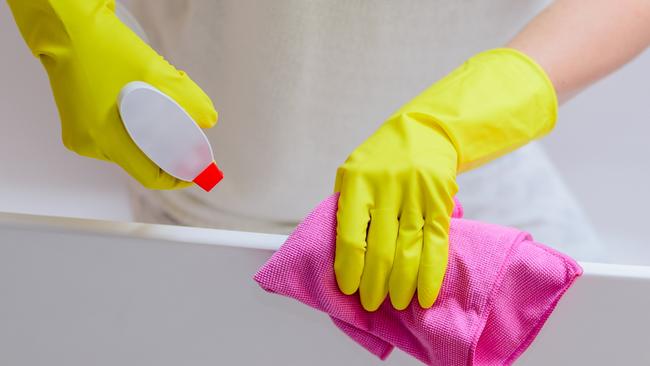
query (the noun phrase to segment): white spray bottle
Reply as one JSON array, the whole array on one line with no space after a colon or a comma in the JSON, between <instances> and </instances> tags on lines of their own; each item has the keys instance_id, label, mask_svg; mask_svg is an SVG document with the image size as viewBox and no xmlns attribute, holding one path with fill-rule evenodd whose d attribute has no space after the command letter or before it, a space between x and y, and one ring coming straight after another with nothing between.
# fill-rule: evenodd
<instances>
[{"instance_id":1,"label":"white spray bottle","mask_svg":"<svg viewBox=\"0 0 650 366\"><path fill-rule=\"evenodd\" d=\"M207 138L201 129L184 109L170 97L149 84L139 81L134 81L125 85L118 97L118 106L122 121L129 135L146 156L167 173L178 179L189 182L193 182L208 192L223 178L223 174L214 161L212 149Z\"/></svg>"}]
</instances>

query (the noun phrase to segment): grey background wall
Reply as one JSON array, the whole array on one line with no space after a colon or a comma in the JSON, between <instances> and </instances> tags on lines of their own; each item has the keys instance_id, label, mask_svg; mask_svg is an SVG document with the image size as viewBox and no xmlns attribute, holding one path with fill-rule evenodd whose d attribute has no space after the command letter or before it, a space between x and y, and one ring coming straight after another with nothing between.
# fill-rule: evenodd
<instances>
[{"instance_id":1,"label":"grey background wall","mask_svg":"<svg viewBox=\"0 0 650 366\"><path fill-rule=\"evenodd\" d=\"M621 263L650 264L650 247L646 232L648 212L650 204L650 144L648 140L650 133L650 50L618 71L593 86L561 108L557 129L544 140L547 150L591 219L602 238L609 246L614 260Z\"/></svg>"},{"instance_id":2,"label":"grey background wall","mask_svg":"<svg viewBox=\"0 0 650 366\"><path fill-rule=\"evenodd\" d=\"M124 220L130 220L131 216L123 173L110 163L83 158L66 150L61 142L57 110L52 97L47 77L40 64L30 53L19 33L5 1L0 1L0 119L0 211Z\"/></svg>"},{"instance_id":3,"label":"grey background wall","mask_svg":"<svg viewBox=\"0 0 650 366\"><path fill-rule=\"evenodd\" d=\"M638 247L650 258L650 245L643 245L646 208L650 206L650 193L646 188L650 182L650 144L646 141L650 133L650 85L648 76L650 68L650 52L646 52L623 69L597 84L562 107L557 129L543 141L550 154L602 236L613 245L627 245L637 247L636 251L620 251L618 261L633 263L644 262L643 256L639 256ZM0 3L0 44L2 48L0 62L0 211L125 220L131 219L124 173L111 164L83 158L67 151L61 144L58 119L46 76L38 62L30 55L13 22L5 1Z\"/></svg>"}]
</instances>

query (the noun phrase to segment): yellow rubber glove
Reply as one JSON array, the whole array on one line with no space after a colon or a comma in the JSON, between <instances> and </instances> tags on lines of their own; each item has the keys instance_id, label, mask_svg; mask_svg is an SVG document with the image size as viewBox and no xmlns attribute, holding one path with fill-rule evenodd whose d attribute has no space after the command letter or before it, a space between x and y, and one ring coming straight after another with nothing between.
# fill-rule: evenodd
<instances>
[{"instance_id":1,"label":"yellow rubber glove","mask_svg":"<svg viewBox=\"0 0 650 366\"><path fill-rule=\"evenodd\" d=\"M40 59L48 74L62 124L62 138L65 146L81 155L115 162L146 187L156 189L168 189L182 187L191 184L176 179L164 172L144 155L128 135L120 119L117 107L117 97L122 87L129 82L139 80L151 84L178 102L202 128L210 128L217 122L217 114L209 98L184 72L176 70L118 19L114 12L115 0L8 0L18 26L32 53Z\"/></svg>"},{"instance_id":2,"label":"yellow rubber glove","mask_svg":"<svg viewBox=\"0 0 650 366\"><path fill-rule=\"evenodd\" d=\"M557 102L553 86L542 69L528 57L513 49L496 49L476 55L398 111L366 141L355 150L337 172L335 191L340 192L339 202L335 266L337 281L342 292L353 295L358 289L363 307L369 311L377 310L388 294L395 309L406 309L417 289L419 303L422 308L431 307L438 296L446 269L448 256L448 233L454 196L457 191L456 175L513 150L550 131L556 122Z\"/></svg>"}]
</instances>

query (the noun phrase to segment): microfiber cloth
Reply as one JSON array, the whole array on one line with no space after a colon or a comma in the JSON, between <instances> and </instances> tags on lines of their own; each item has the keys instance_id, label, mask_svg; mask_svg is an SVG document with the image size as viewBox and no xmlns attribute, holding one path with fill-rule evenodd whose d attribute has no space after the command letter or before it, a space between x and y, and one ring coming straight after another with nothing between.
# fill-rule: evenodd
<instances>
[{"instance_id":1,"label":"microfiber cloth","mask_svg":"<svg viewBox=\"0 0 650 366\"><path fill-rule=\"evenodd\" d=\"M562 296L583 271L574 260L544 245L534 242L529 234L510 228L462 219L462 209L456 204L450 228L450 250L448 267L439 296L431 309L422 309L415 298L406 310L398 311L393 309L388 298L376 312L367 312L362 308L358 295L345 295L338 289L333 268L335 250L337 194L325 200L305 218L283 245L253 277L266 291L290 297L328 314L336 326L363 347L383 360L397 347L428 365L510 365L521 355L534 339Z\"/></svg>"}]
</instances>

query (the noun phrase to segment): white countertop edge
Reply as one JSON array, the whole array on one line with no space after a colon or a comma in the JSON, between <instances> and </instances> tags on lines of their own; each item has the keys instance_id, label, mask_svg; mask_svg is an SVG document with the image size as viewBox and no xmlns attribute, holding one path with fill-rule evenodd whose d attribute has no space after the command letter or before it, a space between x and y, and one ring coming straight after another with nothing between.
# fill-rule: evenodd
<instances>
[{"instance_id":1,"label":"white countertop edge","mask_svg":"<svg viewBox=\"0 0 650 366\"><path fill-rule=\"evenodd\" d=\"M267 250L277 250L288 237L284 235L223 230L217 229L167 225L110 221L87 219L0 212L0 228L17 228L44 231L42 230L62 231L137 238L169 241L193 244L216 245Z\"/></svg>"},{"instance_id":2,"label":"white countertop edge","mask_svg":"<svg viewBox=\"0 0 650 366\"><path fill-rule=\"evenodd\" d=\"M139 223L118 222L88 219L60 217L0 212L0 228L17 228L44 231L62 231L137 238L194 244L227 246L275 251L280 247L287 237L283 235L235 231L205 228ZM646 279L650 279L650 266L644 266L600 263L580 262L586 276L620 277Z\"/></svg>"}]
</instances>

